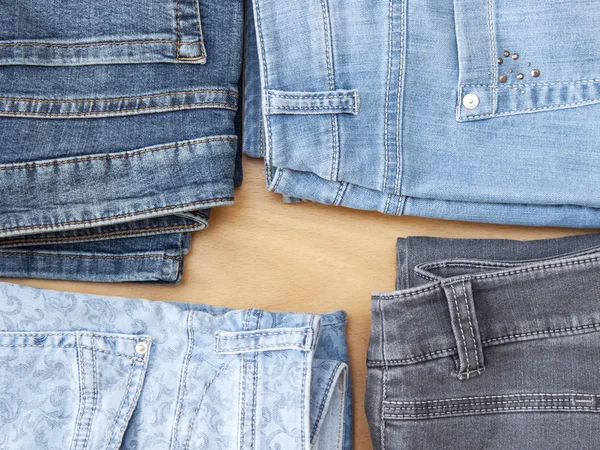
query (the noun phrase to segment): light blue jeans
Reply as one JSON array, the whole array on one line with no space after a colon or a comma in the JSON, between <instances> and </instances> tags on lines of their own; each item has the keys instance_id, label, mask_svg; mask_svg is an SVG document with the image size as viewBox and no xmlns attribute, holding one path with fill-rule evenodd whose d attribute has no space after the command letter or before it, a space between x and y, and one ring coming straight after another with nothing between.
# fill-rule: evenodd
<instances>
[{"instance_id":1,"label":"light blue jeans","mask_svg":"<svg viewBox=\"0 0 600 450\"><path fill-rule=\"evenodd\" d=\"M0 449L14 450L95 449L183 450L204 449L325 449L351 450L351 403L345 330L346 318L343 312L320 315L293 313L273 313L256 309L232 310L210 306L105 297L52 291L2 283L0 287Z\"/></svg>"},{"instance_id":2,"label":"light blue jeans","mask_svg":"<svg viewBox=\"0 0 600 450\"><path fill-rule=\"evenodd\" d=\"M583 227L600 225L600 126L600 32L600 0L575 0L567 2L488 0L311 0L299 2L268 0L253 0L248 17L248 48L246 53L245 152L265 159L268 189L284 196L393 214L505 223Z\"/></svg>"}]
</instances>

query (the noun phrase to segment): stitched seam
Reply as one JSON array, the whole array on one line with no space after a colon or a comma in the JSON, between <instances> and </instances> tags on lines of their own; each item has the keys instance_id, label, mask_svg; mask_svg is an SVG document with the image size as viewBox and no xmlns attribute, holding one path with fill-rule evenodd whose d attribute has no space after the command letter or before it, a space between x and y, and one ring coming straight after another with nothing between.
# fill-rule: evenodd
<instances>
[{"instance_id":1,"label":"stitched seam","mask_svg":"<svg viewBox=\"0 0 600 450\"><path fill-rule=\"evenodd\" d=\"M142 358L136 357L131 355L114 352L95 348L83 345L81 345L81 347L87 349L107 354L114 356L123 357L137 361L141 361L144 359Z\"/></svg>"},{"instance_id":2,"label":"stitched seam","mask_svg":"<svg viewBox=\"0 0 600 450\"><path fill-rule=\"evenodd\" d=\"M281 94L273 93L273 91L270 91L266 94L270 97L276 97L284 99L312 100L340 99L346 99L350 100L350 95L356 95L356 91L350 91L342 93L322 94L304 94L300 95L286 94Z\"/></svg>"},{"instance_id":3,"label":"stitched seam","mask_svg":"<svg viewBox=\"0 0 600 450\"><path fill-rule=\"evenodd\" d=\"M114 440L113 435L116 426L118 422L119 416L121 412L130 389L135 368L135 361L132 361L127 384L124 393L121 403L119 407L115 413L115 417L110 430L108 434L108 441L106 445L105 449L108 450L112 441Z\"/></svg>"},{"instance_id":4,"label":"stitched seam","mask_svg":"<svg viewBox=\"0 0 600 450\"><path fill-rule=\"evenodd\" d=\"M381 360L369 360L370 363L375 363L375 364L379 363L383 364L390 363L418 362L425 360L430 357L443 354L445 356L456 352L458 348L454 347L448 349L436 351L417 356L407 358L403 359Z\"/></svg>"},{"instance_id":5,"label":"stitched seam","mask_svg":"<svg viewBox=\"0 0 600 450\"><path fill-rule=\"evenodd\" d=\"M310 429L308 430L305 429L305 412L306 408L305 401L305 391L307 387L308 363L309 352L306 352L303 359L302 385L301 392L301 412L300 416L302 421L300 433L301 435L301 449L305 449L306 447L305 443L306 439L305 435L307 431L310 433ZM314 315L310 321L310 326L312 330L315 317ZM310 415L307 419L310 420Z\"/></svg>"},{"instance_id":6,"label":"stitched seam","mask_svg":"<svg viewBox=\"0 0 600 450\"><path fill-rule=\"evenodd\" d=\"M158 39L156 40L143 40L121 41L111 41L94 43L76 44L62 44L38 42L32 42L0 43L0 47L45 47L68 48L95 47L99 46L120 45L139 45L157 43L180 43L176 41L164 39ZM199 41L193 41L191 42L184 42L188 44L203 44Z\"/></svg>"},{"instance_id":7,"label":"stitched seam","mask_svg":"<svg viewBox=\"0 0 600 450\"><path fill-rule=\"evenodd\" d=\"M580 400L569 398L563 398L561 399L527 399L523 400L501 401L503 400L496 401L484 402L464 403L450 404L439 406L427 406L429 405L419 406L393 407L386 407L386 411L402 411L419 410L423 411L435 409L445 409L456 408L457 412L461 410L459 408L470 406L476 407L483 406L492 406L517 404L540 403L556 403L557 407L561 403L591 403L594 401L584 400ZM594 406L588 406L591 408L597 408Z\"/></svg>"},{"instance_id":8,"label":"stitched seam","mask_svg":"<svg viewBox=\"0 0 600 450\"><path fill-rule=\"evenodd\" d=\"M194 2L194 6L196 17L198 33L198 36L201 41L203 40L202 28L201 27L201 18L200 11L199 0L193 0ZM201 48L201 56L205 55L204 54L203 50Z\"/></svg>"},{"instance_id":9,"label":"stitched seam","mask_svg":"<svg viewBox=\"0 0 600 450\"><path fill-rule=\"evenodd\" d=\"M116 235L135 236L147 232L154 232L170 230L185 230L198 227L206 227L206 224L200 222L192 224L177 226L158 227L129 230L125 230L110 232L68 237L36 238L16 240L0 240L0 244L5 246L26 243L40 242L44 243L70 241L78 241L88 239L94 239ZM180 259L179 257L166 256L160 256L160 258L171 258Z\"/></svg>"},{"instance_id":10,"label":"stitched seam","mask_svg":"<svg viewBox=\"0 0 600 450\"><path fill-rule=\"evenodd\" d=\"M427 414L385 414L386 418L420 417L424 418L428 417L447 416L461 415L473 413L498 412L503 411L541 411L545 410L566 411L577 411L600 412L600 409L595 409L587 407L570 406L572 407L564 406L560 407L548 406L528 407L522 406L524 407L507 407L493 408L479 409L465 410L458 412L429 413Z\"/></svg>"},{"instance_id":11,"label":"stitched seam","mask_svg":"<svg viewBox=\"0 0 600 450\"><path fill-rule=\"evenodd\" d=\"M132 399L131 404L127 413L123 418L123 424L119 430L116 440L117 442L122 441L124 433L128 425L138 400L144 383L145 374L147 369L148 359L143 361L143 365L141 369L141 373L137 388L134 394Z\"/></svg>"},{"instance_id":12,"label":"stitched seam","mask_svg":"<svg viewBox=\"0 0 600 450\"><path fill-rule=\"evenodd\" d=\"M246 380L247 354L242 355L242 361L240 383L240 414L238 428L239 426L239 449L243 448L245 444L244 440L245 438L245 419L246 387ZM244 327L244 331L249 331L249 326L250 316L252 311L253 310L249 309L246 311L246 315ZM220 334L219 337L220 340Z\"/></svg>"},{"instance_id":13,"label":"stitched seam","mask_svg":"<svg viewBox=\"0 0 600 450\"><path fill-rule=\"evenodd\" d=\"M233 201L233 198L229 197L222 197L224 198L219 198L194 202L149 209L138 211L131 213L127 213L101 218L93 219L89 219L78 221L61 222L53 225L34 225L0 229L2 232L16 231L30 229L56 229L68 225L92 223L100 222L117 219L128 217L133 217L154 212L171 210L175 209L204 204L208 204L216 202L229 201Z\"/></svg>"},{"instance_id":14,"label":"stitched seam","mask_svg":"<svg viewBox=\"0 0 600 450\"><path fill-rule=\"evenodd\" d=\"M231 336L223 335L219 332L217 333L220 335L220 339L224 340L229 339L244 339L250 337L256 337L267 336L278 335L301 334L306 334L306 331L283 331L275 332L263 331L265 332L260 332L242 335L235 335Z\"/></svg>"},{"instance_id":15,"label":"stitched seam","mask_svg":"<svg viewBox=\"0 0 600 450\"><path fill-rule=\"evenodd\" d=\"M222 354L224 353L237 352L249 350L286 350L307 350L311 349L307 346L297 345L299 344L292 345L284 343L279 343L277 344L267 345L245 346L233 348L218 349L217 353Z\"/></svg>"},{"instance_id":16,"label":"stitched seam","mask_svg":"<svg viewBox=\"0 0 600 450\"><path fill-rule=\"evenodd\" d=\"M600 396L597 394L592 394L548 393L520 393L518 394L490 395L484 396L459 397L455 398L441 399L418 401L386 401L387 404L423 404L447 402L464 401L469 401L481 399L484 400L498 398L511 398L527 396L560 397L585 397L596 398Z\"/></svg>"},{"instance_id":17,"label":"stitched seam","mask_svg":"<svg viewBox=\"0 0 600 450\"><path fill-rule=\"evenodd\" d=\"M476 340L472 321L468 298L464 280L462 280L462 284L465 304L466 308L466 312L471 336L473 341L473 345L475 356L476 362L476 366L478 369L482 369L479 358L478 348L478 344Z\"/></svg>"},{"instance_id":18,"label":"stitched seam","mask_svg":"<svg viewBox=\"0 0 600 450\"><path fill-rule=\"evenodd\" d=\"M78 377L79 375L79 395L80 393L79 409L77 419L75 426L75 431L71 446L71 450L76 448L80 430L81 426L81 422L83 415L85 407L85 386L83 360L83 356L81 350L78 344L76 349L77 351L77 358L79 366ZM76 334L76 342L80 345L80 336Z\"/></svg>"},{"instance_id":19,"label":"stitched seam","mask_svg":"<svg viewBox=\"0 0 600 450\"><path fill-rule=\"evenodd\" d=\"M119 97L99 99L41 99L21 97L0 97L0 101L23 101L37 103L94 103L111 102L132 100L156 98L180 95L192 95L202 93L221 93L234 96L239 98L239 93L235 91L216 89L199 89L201 90L167 92L158 94L152 94L128 97Z\"/></svg>"},{"instance_id":20,"label":"stitched seam","mask_svg":"<svg viewBox=\"0 0 600 450\"><path fill-rule=\"evenodd\" d=\"M255 449L256 435L256 425L255 427L256 419L257 396L258 374L258 366L259 368L258 360L259 356L255 353L254 360L254 369L253 392L251 424L251 449ZM257 329L260 329L261 325L262 317L264 312L261 310L258 315L257 322Z\"/></svg>"},{"instance_id":21,"label":"stitched seam","mask_svg":"<svg viewBox=\"0 0 600 450\"><path fill-rule=\"evenodd\" d=\"M176 7L176 13L177 35L177 39L176 43L177 47L176 52L176 56L178 59L180 55L181 35L181 17L180 4L180 0L177 0Z\"/></svg>"},{"instance_id":22,"label":"stitched seam","mask_svg":"<svg viewBox=\"0 0 600 450\"><path fill-rule=\"evenodd\" d=\"M536 112L534 111L552 110L566 107L575 106L579 106L599 103L600 99L593 99L579 102L548 106L536 108L522 109L517 109L506 112L496 113L495 116L510 116L519 113ZM492 117L489 115L477 115L475 116L464 116L463 119L468 120L486 117Z\"/></svg>"},{"instance_id":23,"label":"stitched seam","mask_svg":"<svg viewBox=\"0 0 600 450\"><path fill-rule=\"evenodd\" d=\"M470 372L469 352L467 346L463 329L462 322L461 318L455 289L453 284L451 287L453 294L453 298L457 316L457 321L459 326L460 332L462 339L462 343L464 348L466 361L466 374L467 380L470 375L469 370ZM462 361L461 364L462 367Z\"/></svg>"},{"instance_id":24,"label":"stitched seam","mask_svg":"<svg viewBox=\"0 0 600 450\"><path fill-rule=\"evenodd\" d=\"M193 428L202 403L207 392L209 388L214 382L221 373L228 368L231 363L237 358L233 356L229 361L222 366L213 376L205 386L193 414L188 430L188 436L186 442L183 447L183 450L188 450L191 442Z\"/></svg>"},{"instance_id":25,"label":"stitched seam","mask_svg":"<svg viewBox=\"0 0 600 450\"><path fill-rule=\"evenodd\" d=\"M172 144L155 147L151 147L145 149L122 153L83 157L68 159L43 162L20 163L8 165L0 165L0 171L29 169L34 168L60 165L100 160L125 159L132 157L167 149L189 147L196 144L223 141L235 142L237 139L224 137L218 138L202 139L189 141L179 144Z\"/></svg>"},{"instance_id":26,"label":"stitched seam","mask_svg":"<svg viewBox=\"0 0 600 450\"><path fill-rule=\"evenodd\" d=\"M194 341L194 337L192 323L192 311L189 310L187 320L188 342L188 347L181 372L180 387L178 395L176 415L172 428L170 449L173 450L177 443L177 434L184 398L187 380L187 372L193 349Z\"/></svg>"},{"instance_id":27,"label":"stitched seam","mask_svg":"<svg viewBox=\"0 0 600 450\"><path fill-rule=\"evenodd\" d=\"M389 159L389 101L392 66L392 48L393 26L393 0L389 0L388 17L388 26L389 30L388 35L388 71L386 87L385 113L384 122L384 146L385 148L384 169L382 191L384 191L387 183L387 179ZM389 197L384 211L387 213L387 206L389 202Z\"/></svg>"},{"instance_id":28,"label":"stitched seam","mask_svg":"<svg viewBox=\"0 0 600 450\"><path fill-rule=\"evenodd\" d=\"M400 132L400 118L401 110L400 103L403 96L403 78L404 56L405 47L404 44L405 20L405 1L402 0L400 5L401 9L400 32L400 55L398 79L398 86L396 102L396 163L397 163L395 176L394 189L394 193L398 195L399 193L399 186L401 167Z\"/></svg>"},{"instance_id":29,"label":"stitched seam","mask_svg":"<svg viewBox=\"0 0 600 450\"><path fill-rule=\"evenodd\" d=\"M93 403L92 410L89 415L89 419L85 428L86 434L83 445L83 450L86 450L88 445L89 437L91 433L91 427L94 416L96 412L98 397L98 382L97 378L96 355L93 338L92 341L91 339L92 345L91 351L92 361L93 399Z\"/></svg>"},{"instance_id":30,"label":"stitched seam","mask_svg":"<svg viewBox=\"0 0 600 450\"><path fill-rule=\"evenodd\" d=\"M492 0L488 0L488 24L490 36L490 44L491 58L490 62L492 70L493 76L493 85L497 84L496 83L497 75L497 68L495 62L496 55L495 40L495 36L493 24L493 18L492 13L493 9ZM496 111L496 91L492 90L492 116Z\"/></svg>"},{"instance_id":31,"label":"stitched seam","mask_svg":"<svg viewBox=\"0 0 600 450\"><path fill-rule=\"evenodd\" d=\"M542 86L569 85L583 84L600 82L600 78L593 78L595 79L573 81L559 82L535 83L508 84L498 85L476 84L462 84L461 86L483 87L496 88L508 88L519 87Z\"/></svg>"},{"instance_id":32,"label":"stitched seam","mask_svg":"<svg viewBox=\"0 0 600 450\"><path fill-rule=\"evenodd\" d=\"M46 113L32 112L8 111L0 110L0 115L32 115L54 117L68 117L91 116L115 114L131 112L156 110L177 109L196 107L220 107L226 109L237 110L237 106L234 106L228 103L208 102L200 102L196 103L162 106L146 107L130 109L119 109L112 111L86 112L74 113Z\"/></svg>"},{"instance_id":33,"label":"stitched seam","mask_svg":"<svg viewBox=\"0 0 600 450\"><path fill-rule=\"evenodd\" d=\"M270 110L276 110L280 109L285 110L333 110L354 111L354 107L351 105L337 105L335 106L309 106L305 107L299 106L270 106Z\"/></svg>"},{"instance_id":34,"label":"stitched seam","mask_svg":"<svg viewBox=\"0 0 600 450\"><path fill-rule=\"evenodd\" d=\"M312 442L319 428L321 418L324 411L325 404L334 379L336 378L337 372L342 362L338 362L336 365L334 370L328 381L328 382L324 391L324 395L323 400L320 404L318 413L310 438L311 442Z\"/></svg>"},{"instance_id":35,"label":"stitched seam","mask_svg":"<svg viewBox=\"0 0 600 450\"><path fill-rule=\"evenodd\" d=\"M184 258L165 255L157 256L134 255L128 256L118 256L108 255L104 256L94 255L73 255L57 253L47 253L29 252L25 251L21 252L0 251L0 257L15 256L29 256L52 257L56 257L74 259L92 259L115 260L140 259L160 259L158 260L166 259L178 261Z\"/></svg>"},{"instance_id":36,"label":"stitched seam","mask_svg":"<svg viewBox=\"0 0 600 450\"><path fill-rule=\"evenodd\" d=\"M336 206L339 206L342 196L342 192L346 189L344 189L347 184L348 183L340 182L336 195L334 199L334 203L332 203Z\"/></svg>"},{"instance_id":37,"label":"stitched seam","mask_svg":"<svg viewBox=\"0 0 600 450\"><path fill-rule=\"evenodd\" d=\"M387 390L387 364L386 362L383 369L382 380L382 400L380 412L380 419L381 423L380 436L382 450L386 450L385 433L385 423L384 419L385 405ZM385 362L385 348L384 319L384 315L383 310L381 305L381 301L378 302L380 317L380 329L381 351L382 357Z\"/></svg>"}]
</instances>

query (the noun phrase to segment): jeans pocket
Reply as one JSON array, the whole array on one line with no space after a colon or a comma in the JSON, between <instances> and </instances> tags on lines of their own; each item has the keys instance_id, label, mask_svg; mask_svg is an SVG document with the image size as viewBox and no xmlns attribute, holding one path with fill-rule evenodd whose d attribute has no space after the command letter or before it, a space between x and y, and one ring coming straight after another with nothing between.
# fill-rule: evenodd
<instances>
[{"instance_id":1,"label":"jeans pocket","mask_svg":"<svg viewBox=\"0 0 600 450\"><path fill-rule=\"evenodd\" d=\"M41 448L43 442L44 448L84 449L117 449L137 403L142 387L147 366L151 340L148 336L139 336L76 331L72 332L0 332L0 448Z\"/></svg>"},{"instance_id":2,"label":"jeans pocket","mask_svg":"<svg viewBox=\"0 0 600 450\"><path fill-rule=\"evenodd\" d=\"M25 0L17 2L1 2L0 7L0 65L74 66L96 64L148 63L206 63L206 54L202 29L199 0L131 0L125 3L118 0L103 0L92 2L82 2L78 0Z\"/></svg>"},{"instance_id":3,"label":"jeans pocket","mask_svg":"<svg viewBox=\"0 0 600 450\"><path fill-rule=\"evenodd\" d=\"M458 51L459 77L457 113L457 121L468 121L517 114L538 112L577 107L600 102L600 36L597 31L597 24L600 17L600 1L548 2L541 0L531 0L527 2L511 2L503 0L472 1L455 1L455 21Z\"/></svg>"}]
</instances>

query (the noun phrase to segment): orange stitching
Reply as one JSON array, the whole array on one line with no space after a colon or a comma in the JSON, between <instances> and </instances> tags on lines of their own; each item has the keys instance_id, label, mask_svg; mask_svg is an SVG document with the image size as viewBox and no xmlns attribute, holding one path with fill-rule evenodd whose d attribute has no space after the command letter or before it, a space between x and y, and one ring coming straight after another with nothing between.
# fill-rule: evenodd
<instances>
[{"instance_id":1,"label":"orange stitching","mask_svg":"<svg viewBox=\"0 0 600 450\"><path fill-rule=\"evenodd\" d=\"M119 97L103 99L41 99L29 98L7 97L0 97L0 101L22 101L52 103L71 103L88 102L93 103L140 99L147 98L154 98L163 96L178 95L184 95L202 93L224 93L238 97L239 92L222 89L199 89L201 90L183 91L169 92L157 94L153 94L130 97Z\"/></svg>"},{"instance_id":2,"label":"orange stitching","mask_svg":"<svg viewBox=\"0 0 600 450\"><path fill-rule=\"evenodd\" d=\"M172 148L185 147L202 143L206 143L218 141L222 141L237 142L235 138L224 137L222 138L213 138L192 140L177 144L171 144L157 147L153 147L134 151L113 154L66 159L67 160L58 160L41 163L34 162L26 163L17 163L9 165L0 166L0 171L28 169L39 167L55 166L72 163L85 162L99 160L122 159L128 158L151 152Z\"/></svg>"},{"instance_id":3,"label":"orange stitching","mask_svg":"<svg viewBox=\"0 0 600 450\"><path fill-rule=\"evenodd\" d=\"M0 43L0 46L6 47L17 46L36 46L47 47L70 48L101 46L114 45L138 45L154 43L165 43L180 44L180 40L176 41L164 39L160 40L149 40L127 41L115 41L91 43L79 44L63 44L36 42L32 42ZM201 41L186 42L192 44L198 43L203 44Z\"/></svg>"},{"instance_id":4,"label":"orange stitching","mask_svg":"<svg viewBox=\"0 0 600 450\"><path fill-rule=\"evenodd\" d=\"M14 245L34 242L39 243L73 241L78 241L87 239L107 236L120 235L129 233L132 235L136 235L144 232L163 231L175 229L185 230L203 225L205 225L199 222L187 225L177 225L165 227L158 227L141 229L116 231L112 232L98 233L89 235L85 235L68 237L37 238L14 240L0 240L0 245ZM4 250L0 250L1 253Z\"/></svg>"},{"instance_id":5,"label":"orange stitching","mask_svg":"<svg viewBox=\"0 0 600 450\"><path fill-rule=\"evenodd\" d=\"M176 13L177 29L177 41L176 58L179 59L181 35L180 12L180 0L177 0L177 9Z\"/></svg>"},{"instance_id":6,"label":"orange stitching","mask_svg":"<svg viewBox=\"0 0 600 450\"><path fill-rule=\"evenodd\" d=\"M176 205L168 206L133 212L134 213L126 213L102 218L82 220L83 221L75 221L63 222L53 225L33 225L22 227L17 227L0 229L0 231L5 232L32 229L55 229L61 226L70 225L84 224L123 218L146 214L152 212L164 211L171 209L184 208L189 206L193 206L210 203L225 201L233 201L233 197L224 197L222 198L218 198Z\"/></svg>"},{"instance_id":7,"label":"orange stitching","mask_svg":"<svg viewBox=\"0 0 600 450\"><path fill-rule=\"evenodd\" d=\"M189 42L181 41L181 17L180 6L181 0L177 0L177 11L176 15L177 27L177 40L176 59L181 60L194 61L204 59L205 57L204 46L203 48L204 42L202 41L198 41L198 45L200 45L200 57L188 57L188 58L180 56L180 48L182 44L195 44L195 42ZM197 18L198 22L199 30L200 32L200 19L199 14Z\"/></svg>"},{"instance_id":8,"label":"orange stitching","mask_svg":"<svg viewBox=\"0 0 600 450\"><path fill-rule=\"evenodd\" d=\"M78 259L115 259L119 260L128 259L169 259L182 262L182 258L168 255L157 256L135 255L126 256L106 255L102 256L98 255L78 255L60 254L33 252L5 252L0 250L0 256L31 256L54 257L58 257Z\"/></svg>"},{"instance_id":9,"label":"orange stitching","mask_svg":"<svg viewBox=\"0 0 600 450\"><path fill-rule=\"evenodd\" d=\"M117 115L120 113L127 112L146 111L160 109L184 109L188 107L204 106L205 107L219 107L233 110L237 110L237 106L225 103L199 102L201 103L182 104L178 105L162 106L148 107L132 109L122 109L111 111L85 112L77 113L44 113L32 112L10 111L6 111L0 110L0 115L27 115L29 116L34 115L46 117L75 117L101 115L108 115L112 114Z\"/></svg>"}]
</instances>

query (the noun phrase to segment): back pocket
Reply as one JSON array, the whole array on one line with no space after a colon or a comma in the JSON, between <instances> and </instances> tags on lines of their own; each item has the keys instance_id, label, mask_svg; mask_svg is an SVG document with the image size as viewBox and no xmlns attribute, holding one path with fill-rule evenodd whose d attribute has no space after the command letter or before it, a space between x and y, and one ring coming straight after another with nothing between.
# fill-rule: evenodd
<instances>
[{"instance_id":1,"label":"back pocket","mask_svg":"<svg viewBox=\"0 0 600 450\"><path fill-rule=\"evenodd\" d=\"M94 1L74 0L20 0L16 2L6 1L0 3L0 65L24 65L69 66L100 64L139 63L206 63L206 51L203 39L199 0L98 0Z\"/></svg>"},{"instance_id":2,"label":"back pocket","mask_svg":"<svg viewBox=\"0 0 600 450\"><path fill-rule=\"evenodd\" d=\"M36 333L0 332L0 449L58 448L63 449L116 449L120 447L122 438L138 400L147 366L150 342L150 337L77 331L79 332L42 332Z\"/></svg>"}]
</instances>

